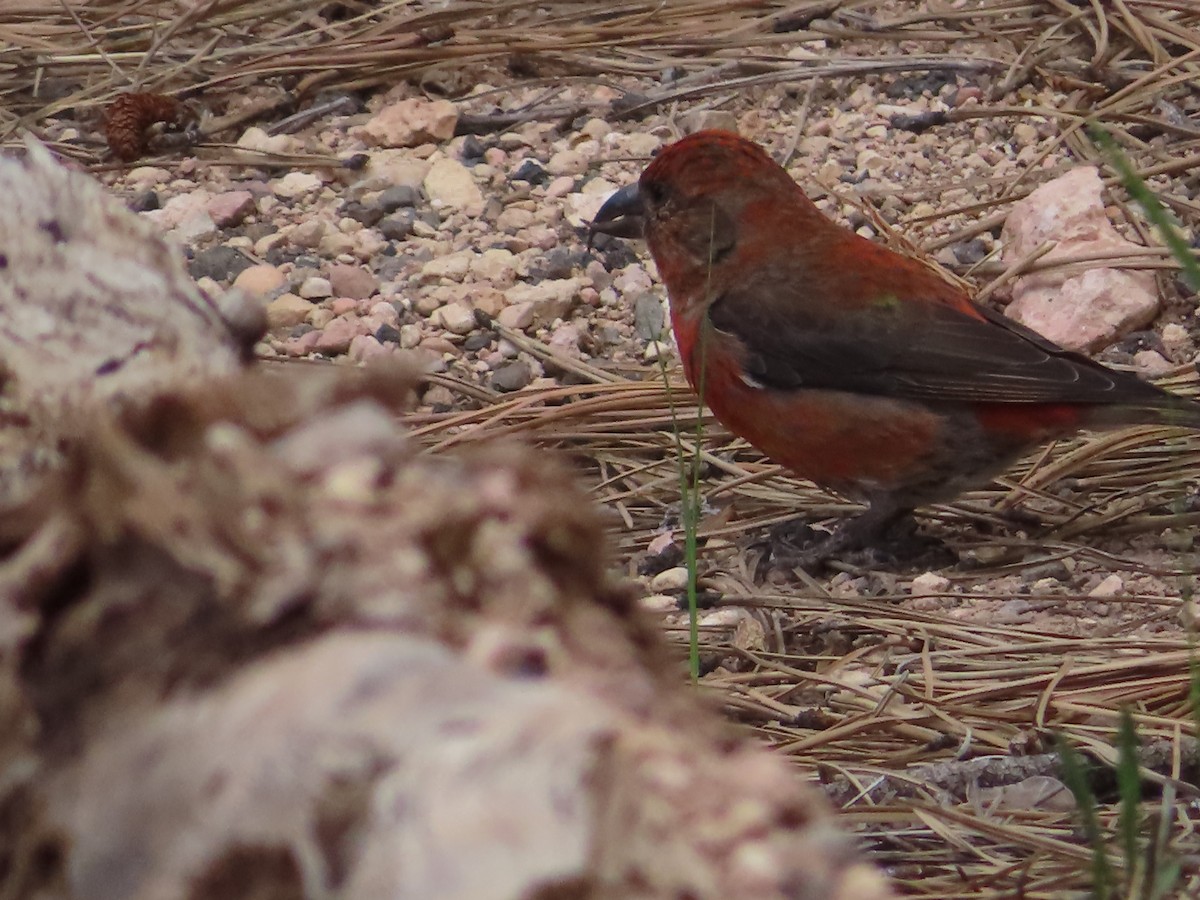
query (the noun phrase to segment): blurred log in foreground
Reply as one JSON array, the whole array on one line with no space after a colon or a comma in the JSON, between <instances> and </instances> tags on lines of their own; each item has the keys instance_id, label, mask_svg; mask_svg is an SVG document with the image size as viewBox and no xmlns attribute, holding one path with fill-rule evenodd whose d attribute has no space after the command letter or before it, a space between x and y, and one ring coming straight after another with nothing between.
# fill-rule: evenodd
<instances>
[{"instance_id":1,"label":"blurred log in foreground","mask_svg":"<svg viewBox=\"0 0 1200 900\"><path fill-rule=\"evenodd\" d=\"M454 457L419 457L395 416L413 382L401 371L306 371L302 380L246 369L243 360L257 333L256 312L223 307L197 292L168 246L85 177L61 170L36 146L25 161L0 162L0 267L0 359L4 367L0 464L4 556L0 572L0 897L165 900L181 898L799 898L861 900L887 896L879 875L854 859L826 809L786 766L704 708L630 598L607 574L597 518L564 471L523 449L498 447Z\"/></svg>"}]
</instances>

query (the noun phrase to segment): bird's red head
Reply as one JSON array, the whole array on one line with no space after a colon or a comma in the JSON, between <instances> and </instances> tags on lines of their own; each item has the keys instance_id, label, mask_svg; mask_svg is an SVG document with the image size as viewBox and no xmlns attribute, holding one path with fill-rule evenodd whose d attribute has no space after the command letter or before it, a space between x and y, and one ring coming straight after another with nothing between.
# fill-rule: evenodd
<instances>
[{"instance_id":1,"label":"bird's red head","mask_svg":"<svg viewBox=\"0 0 1200 900\"><path fill-rule=\"evenodd\" d=\"M781 228L818 230L829 226L792 178L760 146L729 131L708 130L694 133L663 149L644 171L637 184L621 189L600 209L591 229L625 237L639 234L645 237L674 303L682 308L705 304L714 287L720 288L723 269L734 263L740 247L771 246L760 239L764 236L778 237Z\"/></svg>"},{"instance_id":2,"label":"bird's red head","mask_svg":"<svg viewBox=\"0 0 1200 900\"><path fill-rule=\"evenodd\" d=\"M706 130L691 134L664 148L644 171L639 181L641 189L674 194L679 201L694 200L721 193L733 184L743 189L747 186L786 186L794 190L794 183L784 170L757 144L729 131L719 130Z\"/></svg>"}]
</instances>

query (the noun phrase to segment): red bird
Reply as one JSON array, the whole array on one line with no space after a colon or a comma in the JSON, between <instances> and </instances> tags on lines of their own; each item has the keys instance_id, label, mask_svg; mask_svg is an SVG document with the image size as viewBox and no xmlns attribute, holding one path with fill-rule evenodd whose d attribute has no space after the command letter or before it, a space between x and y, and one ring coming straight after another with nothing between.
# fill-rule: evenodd
<instances>
[{"instance_id":1,"label":"red bird","mask_svg":"<svg viewBox=\"0 0 1200 900\"><path fill-rule=\"evenodd\" d=\"M893 522L918 506L946 500L987 482L1035 445L1084 429L1154 423L1200 429L1200 405L1069 351L974 301L927 267L851 232L825 217L786 172L761 147L728 131L701 131L664 148L635 183L618 191L599 210L591 230L623 237L644 236L669 295L672 324L687 378L721 422L771 458L818 484L868 504L868 511L816 550L785 561L810 566L841 550L872 546Z\"/></svg>"}]
</instances>

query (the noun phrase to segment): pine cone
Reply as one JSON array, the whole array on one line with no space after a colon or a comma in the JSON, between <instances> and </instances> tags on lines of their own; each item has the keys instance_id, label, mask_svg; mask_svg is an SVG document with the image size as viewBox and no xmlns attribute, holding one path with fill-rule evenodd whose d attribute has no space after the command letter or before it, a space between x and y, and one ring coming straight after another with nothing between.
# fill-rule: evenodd
<instances>
[{"instance_id":1,"label":"pine cone","mask_svg":"<svg viewBox=\"0 0 1200 900\"><path fill-rule=\"evenodd\" d=\"M157 123L182 124L183 108L179 101L170 96L154 93L132 92L120 95L108 105L105 111L105 130L108 146L115 156L126 162L134 160L146 153L149 137L148 130Z\"/></svg>"}]
</instances>

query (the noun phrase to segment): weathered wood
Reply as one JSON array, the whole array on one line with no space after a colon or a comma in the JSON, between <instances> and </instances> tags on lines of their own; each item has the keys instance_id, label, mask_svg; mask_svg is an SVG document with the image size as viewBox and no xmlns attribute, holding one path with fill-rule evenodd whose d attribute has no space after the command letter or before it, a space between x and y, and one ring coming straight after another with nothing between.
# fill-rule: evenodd
<instances>
[{"instance_id":1,"label":"weathered wood","mask_svg":"<svg viewBox=\"0 0 1200 900\"><path fill-rule=\"evenodd\" d=\"M171 248L82 176L65 172L35 148L26 163L0 162L0 188L17 196L0 210L0 249L5 255L0 343L11 420L0 432L21 459L43 452L54 464L21 470L23 491L0 491L5 550L0 560L0 897L160 900L238 897L386 898L882 898L887 892L875 871L856 861L824 803L784 764L706 709L632 597L605 568L603 529L569 473L519 447L493 447L457 456L425 457L409 444L395 413L413 382L401 371L333 372L313 367L301 381L241 369L247 334L190 284Z\"/></svg>"}]
</instances>

